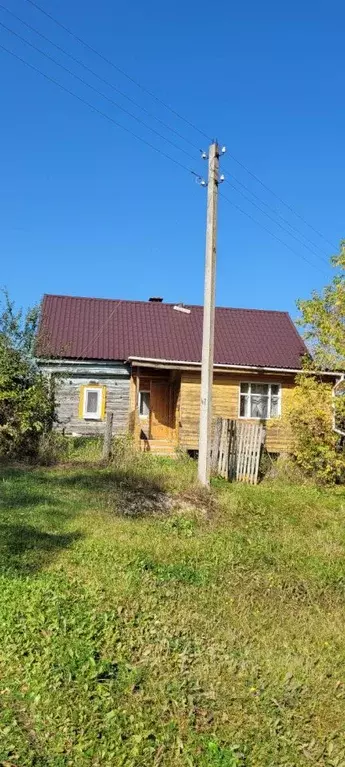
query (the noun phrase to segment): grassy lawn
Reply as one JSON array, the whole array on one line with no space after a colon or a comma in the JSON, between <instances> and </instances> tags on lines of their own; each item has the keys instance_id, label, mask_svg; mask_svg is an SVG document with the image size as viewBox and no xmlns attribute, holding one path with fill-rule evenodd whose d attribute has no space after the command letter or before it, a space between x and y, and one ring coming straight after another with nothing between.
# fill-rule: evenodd
<instances>
[{"instance_id":1,"label":"grassy lawn","mask_svg":"<svg viewBox=\"0 0 345 767\"><path fill-rule=\"evenodd\" d=\"M54 469L1 468L0 478L0 765L29 767L97 767L293 767L307 766L345 767L345 489L326 490L264 483L256 488L215 483L215 501L206 514L202 496L187 494L194 474L194 463L155 459L132 471L97 468L81 464ZM170 493L166 503L162 488Z\"/></svg>"}]
</instances>

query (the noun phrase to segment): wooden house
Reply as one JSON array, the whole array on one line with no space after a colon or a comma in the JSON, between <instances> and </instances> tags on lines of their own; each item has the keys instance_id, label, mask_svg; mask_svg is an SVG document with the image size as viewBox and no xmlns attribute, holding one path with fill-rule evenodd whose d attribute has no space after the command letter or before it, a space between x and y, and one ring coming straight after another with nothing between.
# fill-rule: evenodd
<instances>
[{"instance_id":1,"label":"wooden house","mask_svg":"<svg viewBox=\"0 0 345 767\"><path fill-rule=\"evenodd\" d=\"M131 431L138 447L162 454L173 453L177 447L193 452L198 448L203 308L199 306L166 304L159 298L144 302L46 295L43 300L37 348L37 355L43 370L54 377L59 425L68 435L99 435L103 433L107 409L114 411L114 430L116 434ZM272 454L288 450L288 435L279 422L307 350L287 312L218 307L216 311L213 398L213 415L236 419L259 420L267 425L266 447Z\"/></svg>"}]
</instances>

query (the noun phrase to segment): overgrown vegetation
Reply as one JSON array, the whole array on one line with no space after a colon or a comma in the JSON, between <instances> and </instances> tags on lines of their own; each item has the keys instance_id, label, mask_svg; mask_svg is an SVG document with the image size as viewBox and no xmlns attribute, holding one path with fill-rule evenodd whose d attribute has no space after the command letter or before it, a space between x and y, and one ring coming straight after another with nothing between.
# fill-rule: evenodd
<instances>
[{"instance_id":1,"label":"overgrown vegetation","mask_svg":"<svg viewBox=\"0 0 345 767\"><path fill-rule=\"evenodd\" d=\"M331 262L337 271L331 283L325 287L321 293L314 291L311 298L298 301L298 307L301 313L300 324L305 328L305 336L311 348L315 369L322 370L345 370L345 239L340 244L339 254L332 257Z\"/></svg>"},{"instance_id":2,"label":"overgrown vegetation","mask_svg":"<svg viewBox=\"0 0 345 767\"><path fill-rule=\"evenodd\" d=\"M345 481L345 457L342 447L339 443L339 435L333 431L333 416L332 385L321 381L316 377L305 374L298 376L296 388L291 392L284 419L286 425L291 431L291 448L295 461L305 476L324 484Z\"/></svg>"},{"instance_id":3,"label":"overgrown vegetation","mask_svg":"<svg viewBox=\"0 0 345 767\"><path fill-rule=\"evenodd\" d=\"M269 767L343 767L345 763L345 689L344 670L345 648L345 490L265 483L255 488L215 481L211 514L194 492L195 463L142 456L132 469L127 461L104 468L84 464L80 463L59 468L1 469L0 602L0 764L22 767ZM141 497L171 498L175 504L142 508Z\"/></svg>"},{"instance_id":4,"label":"overgrown vegetation","mask_svg":"<svg viewBox=\"0 0 345 767\"><path fill-rule=\"evenodd\" d=\"M37 324L38 312L36 308L28 311L25 317L21 311L17 312L7 294L3 292L0 307L0 456L30 459L40 454L40 438L51 431L54 415L54 408L48 382L36 368L32 355L32 345Z\"/></svg>"},{"instance_id":5,"label":"overgrown vegetation","mask_svg":"<svg viewBox=\"0 0 345 767\"><path fill-rule=\"evenodd\" d=\"M290 398L284 417L291 431L292 439L291 448L295 461L305 476L322 483L343 482L345 477L345 457L342 437L334 429L334 424L345 431L345 388L340 397L332 398L332 384L327 384L316 372L324 370L345 371L345 241L341 241L339 255L332 257L332 264L338 270L330 284L323 289L322 293L313 292L311 299L298 301L298 306L301 313L300 324L304 329L304 333L312 352L312 358L305 359L305 372L298 377L296 389L291 393Z\"/></svg>"}]
</instances>

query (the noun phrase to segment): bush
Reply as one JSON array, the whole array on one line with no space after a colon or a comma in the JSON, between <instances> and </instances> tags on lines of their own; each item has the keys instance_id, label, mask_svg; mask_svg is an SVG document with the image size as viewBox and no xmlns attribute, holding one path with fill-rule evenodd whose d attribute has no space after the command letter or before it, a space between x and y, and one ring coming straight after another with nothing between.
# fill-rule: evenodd
<instances>
[{"instance_id":1,"label":"bush","mask_svg":"<svg viewBox=\"0 0 345 767\"><path fill-rule=\"evenodd\" d=\"M51 431L54 420L54 404L48 381L37 368L31 353L32 344L37 318L37 312L30 310L23 321L21 312L15 314L13 305L5 293L3 310L0 314L0 455L12 458L33 458L38 456L41 437Z\"/></svg>"},{"instance_id":2,"label":"bush","mask_svg":"<svg viewBox=\"0 0 345 767\"><path fill-rule=\"evenodd\" d=\"M30 458L37 455L41 436L51 430L54 417L54 408L49 389L49 384L39 371L35 370L31 362L22 357L20 352L7 347L0 339L0 454L4 456L20 458L26 457Z\"/></svg>"},{"instance_id":3,"label":"bush","mask_svg":"<svg viewBox=\"0 0 345 767\"><path fill-rule=\"evenodd\" d=\"M306 476L311 477L318 482L327 483L343 482L345 478L345 461L344 452L339 449L339 437L332 429L332 385L320 381L313 375L303 374L298 377L297 385L291 395L287 410L287 420L291 430L292 442L292 453L297 464Z\"/></svg>"}]
</instances>

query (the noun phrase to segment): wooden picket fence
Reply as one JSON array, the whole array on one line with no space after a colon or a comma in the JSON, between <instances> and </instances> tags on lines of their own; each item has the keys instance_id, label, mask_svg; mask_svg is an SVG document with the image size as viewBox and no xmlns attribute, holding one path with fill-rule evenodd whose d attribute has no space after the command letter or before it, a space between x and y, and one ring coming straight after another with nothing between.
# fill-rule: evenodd
<instances>
[{"instance_id":1,"label":"wooden picket fence","mask_svg":"<svg viewBox=\"0 0 345 767\"><path fill-rule=\"evenodd\" d=\"M257 485L261 452L265 439L265 428L260 424L236 420L218 418L215 425L214 434L212 445L211 462L212 472L231 481L235 480Z\"/></svg>"}]
</instances>

